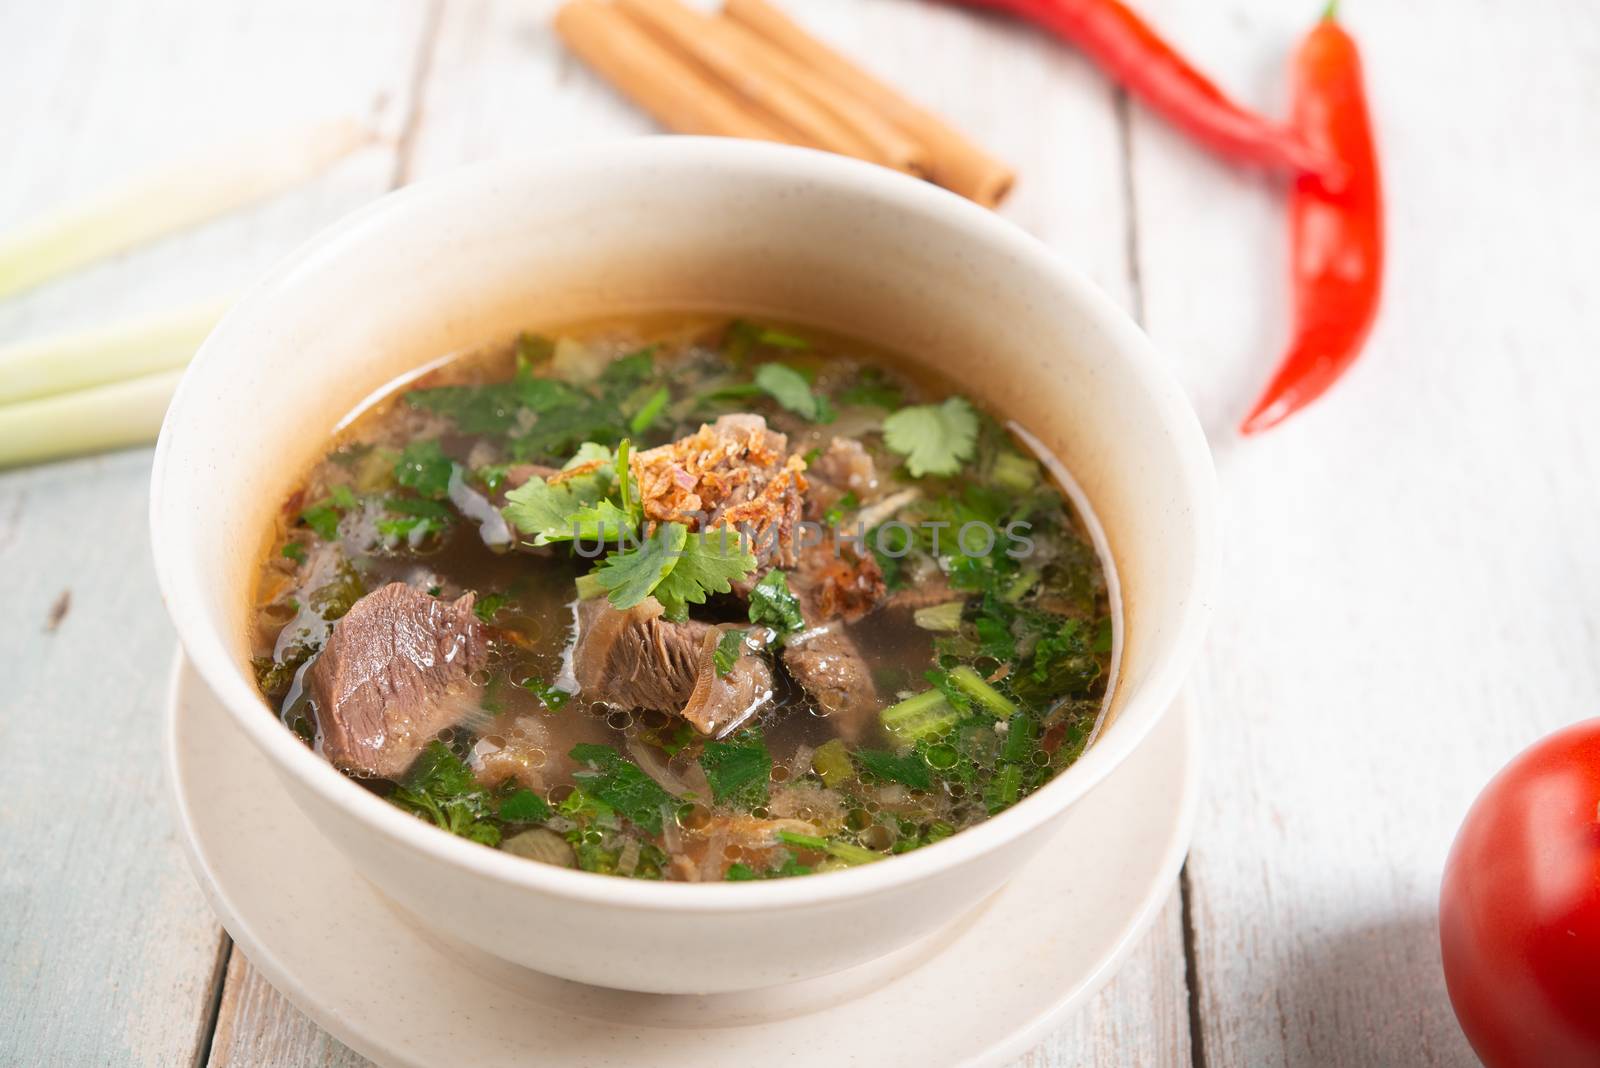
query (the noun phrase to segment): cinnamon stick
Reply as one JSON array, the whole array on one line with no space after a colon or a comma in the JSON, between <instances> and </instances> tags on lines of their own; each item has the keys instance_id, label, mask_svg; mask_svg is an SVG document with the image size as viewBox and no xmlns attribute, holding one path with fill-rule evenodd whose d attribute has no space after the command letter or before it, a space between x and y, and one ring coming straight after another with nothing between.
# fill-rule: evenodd
<instances>
[{"instance_id":1,"label":"cinnamon stick","mask_svg":"<svg viewBox=\"0 0 1600 1068\"><path fill-rule=\"evenodd\" d=\"M682 132L795 143L802 139L769 118L745 106L623 12L599 0L573 0L558 11L554 27L568 46L608 81L668 128Z\"/></svg>"},{"instance_id":2,"label":"cinnamon stick","mask_svg":"<svg viewBox=\"0 0 1600 1068\"><path fill-rule=\"evenodd\" d=\"M923 146L857 97L818 75L789 54L725 15L719 15L714 20L726 33L729 44L741 50L751 63L768 70L811 97L857 135L866 145L870 154L862 158L920 177L928 178L930 169L928 152Z\"/></svg>"},{"instance_id":3,"label":"cinnamon stick","mask_svg":"<svg viewBox=\"0 0 1600 1068\"><path fill-rule=\"evenodd\" d=\"M932 181L989 207L995 207L1011 189L1015 177L1011 169L927 111L908 100L813 37L765 0L725 0L724 13L731 19L742 24L822 77L862 100L922 144L928 150Z\"/></svg>"},{"instance_id":4,"label":"cinnamon stick","mask_svg":"<svg viewBox=\"0 0 1600 1068\"><path fill-rule=\"evenodd\" d=\"M758 64L751 63L747 54L731 43L722 25L674 0L616 0L616 6L668 45L704 68L707 73L760 113L792 129L805 144L840 154L860 157L869 154L869 147L854 133L802 91Z\"/></svg>"}]
</instances>

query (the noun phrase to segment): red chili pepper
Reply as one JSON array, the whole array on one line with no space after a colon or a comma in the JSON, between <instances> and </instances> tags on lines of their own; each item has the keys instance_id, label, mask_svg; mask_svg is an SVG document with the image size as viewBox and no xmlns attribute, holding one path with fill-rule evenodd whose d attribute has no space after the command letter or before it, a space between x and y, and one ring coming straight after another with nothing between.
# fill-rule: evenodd
<instances>
[{"instance_id":1,"label":"red chili pepper","mask_svg":"<svg viewBox=\"0 0 1600 1068\"><path fill-rule=\"evenodd\" d=\"M1225 158L1248 164L1303 173L1326 171L1330 162L1306 145L1293 131L1235 103L1119 0L956 0L974 6L1002 10L1034 22L1080 48L1111 77L1186 133Z\"/></svg>"},{"instance_id":2,"label":"red chili pepper","mask_svg":"<svg viewBox=\"0 0 1600 1068\"><path fill-rule=\"evenodd\" d=\"M1295 294L1295 329L1286 355L1274 377L1239 429L1246 435L1268 429L1315 400L1335 382L1359 355L1376 315L1380 295L1384 253L1382 197L1377 159L1356 42L1335 22L1335 4L1330 4L1323 18L1305 39L1293 60L1293 123L1309 145L1337 161L1339 178L1330 182L1312 175L1299 176L1291 193L1292 265Z\"/></svg>"}]
</instances>

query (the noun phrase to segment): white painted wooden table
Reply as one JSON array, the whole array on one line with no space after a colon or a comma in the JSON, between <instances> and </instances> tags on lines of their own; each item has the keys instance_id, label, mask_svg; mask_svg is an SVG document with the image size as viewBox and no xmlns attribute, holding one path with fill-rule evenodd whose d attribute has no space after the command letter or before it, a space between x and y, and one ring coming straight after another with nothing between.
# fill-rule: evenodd
<instances>
[{"instance_id":1,"label":"white painted wooden table","mask_svg":"<svg viewBox=\"0 0 1600 1068\"><path fill-rule=\"evenodd\" d=\"M1345 0L1345 17L1364 44L1387 164L1392 272L1386 309L1365 361L1325 403L1264 440L1238 443L1229 429L1275 361L1286 323L1284 204L1270 183L1217 166L1109 87L1075 54L1016 26L915 0L788 0L791 11L1017 163L1023 180L1004 213L1083 268L1142 319L1188 388L1213 439L1226 502L1224 597L1197 680L1207 722L1207 782L1193 852L1168 908L1125 971L1024 1063L1253 1066L1472 1064L1444 997L1434 928L1436 883L1455 825L1478 787L1514 750L1556 726L1600 711L1600 417L1599 187L1600 15L1587 0ZM0 474L0 1064L294 1065L360 1063L263 984L221 932L184 867L159 780L158 725L173 639L155 592L144 520L148 449ZM0 304L0 341L188 304L240 286L322 226L394 185L497 154L644 133L648 123L560 50L546 27L555 0L86 0L0 3L0 228L213 139L323 116L371 115L386 138L316 183L248 212ZM1281 112L1285 55L1320 1L1138 0L1137 4L1244 99Z\"/></svg>"}]
</instances>

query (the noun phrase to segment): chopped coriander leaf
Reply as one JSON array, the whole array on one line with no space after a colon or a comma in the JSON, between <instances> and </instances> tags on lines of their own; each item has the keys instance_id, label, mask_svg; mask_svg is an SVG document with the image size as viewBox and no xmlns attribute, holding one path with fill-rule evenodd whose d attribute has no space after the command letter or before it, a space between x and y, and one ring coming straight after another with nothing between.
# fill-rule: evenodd
<instances>
[{"instance_id":1,"label":"chopped coriander leaf","mask_svg":"<svg viewBox=\"0 0 1600 1068\"><path fill-rule=\"evenodd\" d=\"M486 465L473 471L474 477L491 493L497 492L505 482L509 472L510 465L504 464Z\"/></svg>"},{"instance_id":2,"label":"chopped coriander leaf","mask_svg":"<svg viewBox=\"0 0 1600 1068\"><path fill-rule=\"evenodd\" d=\"M299 518L320 538L325 541L337 540L340 511L325 499L302 510Z\"/></svg>"},{"instance_id":3,"label":"chopped coriander leaf","mask_svg":"<svg viewBox=\"0 0 1600 1068\"><path fill-rule=\"evenodd\" d=\"M366 592L366 585L353 566L346 561L341 561L333 577L310 593L307 599L310 606L325 621L332 622L342 617Z\"/></svg>"},{"instance_id":4,"label":"chopped coriander leaf","mask_svg":"<svg viewBox=\"0 0 1600 1068\"><path fill-rule=\"evenodd\" d=\"M755 870L741 862L737 862L729 866L724 875L724 881L747 881L756 880L761 877Z\"/></svg>"},{"instance_id":5,"label":"chopped coriander leaf","mask_svg":"<svg viewBox=\"0 0 1600 1068\"><path fill-rule=\"evenodd\" d=\"M434 740L423 752L402 785L388 799L399 807L428 820L450 833L490 846L499 845L500 829L493 822L489 795L479 787L470 770L442 741Z\"/></svg>"},{"instance_id":6,"label":"chopped coriander leaf","mask_svg":"<svg viewBox=\"0 0 1600 1068\"><path fill-rule=\"evenodd\" d=\"M736 628L725 631L720 637L713 655L715 670L719 676L725 677L731 673L738 660L747 649L747 631Z\"/></svg>"},{"instance_id":7,"label":"chopped coriander leaf","mask_svg":"<svg viewBox=\"0 0 1600 1068\"><path fill-rule=\"evenodd\" d=\"M760 346L792 350L805 350L811 347L810 342L796 335L741 319L733 321L729 326L722 345L722 353L725 358L734 363L742 362L753 347Z\"/></svg>"},{"instance_id":8,"label":"chopped coriander leaf","mask_svg":"<svg viewBox=\"0 0 1600 1068\"><path fill-rule=\"evenodd\" d=\"M831 419L832 411L823 398L814 393L808 380L798 371L782 363L766 363L757 368L754 377L754 384L784 408L813 422L825 422Z\"/></svg>"},{"instance_id":9,"label":"chopped coriander leaf","mask_svg":"<svg viewBox=\"0 0 1600 1068\"><path fill-rule=\"evenodd\" d=\"M589 770L573 773L586 792L609 806L626 819L652 834L660 834L662 827L662 807L672 804L672 796L637 766L606 745L579 744L570 751L571 759L588 766Z\"/></svg>"},{"instance_id":10,"label":"chopped coriander leaf","mask_svg":"<svg viewBox=\"0 0 1600 1068\"><path fill-rule=\"evenodd\" d=\"M915 478L927 475L947 476L955 474L963 463L975 455L979 422L975 411L964 398L952 397L941 403L904 408L884 418L884 443L893 451L906 457L909 471Z\"/></svg>"},{"instance_id":11,"label":"chopped coriander leaf","mask_svg":"<svg viewBox=\"0 0 1600 1068\"><path fill-rule=\"evenodd\" d=\"M396 480L400 485L414 489L421 496L434 499L446 497L452 471L454 467L453 461L445 454L438 439L409 443L403 450L394 470Z\"/></svg>"},{"instance_id":12,"label":"chopped coriander leaf","mask_svg":"<svg viewBox=\"0 0 1600 1068\"><path fill-rule=\"evenodd\" d=\"M662 605L669 620L680 622L688 618L688 604L703 604L710 593L730 593L732 581L743 578L758 566L755 556L744 549L739 537L724 527L719 530L688 534L679 549L680 554L652 592Z\"/></svg>"},{"instance_id":13,"label":"chopped coriander leaf","mask_svg":"<svg viewBox=\"0 0 1600 1068\"><path fill-rule=\"evenodd\" d=\"M637 547L609 554L593 573L602 587L609 591L610 603L620 611L632 608L648 598L682 559L681 555L688 538L688 527L674 523L664 523Z\"/></svg>"},{"instance_id":14,"label":"chopped coriander leaf","mask_svg":"<svg viewBox=\"0 0 1600 1068\"><path fill-rule=\"evenodd\" d=\"M307 558L305 547L301 542L289 541L281 548L281 555L299 564L304 564Z\"/></svg>"},{"instance_id":15,"label":"chopped coriander leaf","mask_svg":"<svg viewBox=\"0 0 1600 1068\"><path fill-rule=\"evenodd\" d=\"M772 770L772 759L759 733L747 730L729 741L708 741L699 759L716 803L726 803L747 810L767 804L769 776Z\"/></svg>"},{"instance_id":16,"label":"chopped coriander leaf","mask_svg":"<svg viewBox=\"0 0 1600 1068\"><path fill-rule=\"evenodd\" d=\"M341 483L330 487L329 498L337 508L343 511L347 511L358 506L358 500L350 486Z\"/></svg>"},{"instance_id":17,"label":"chopped coriander leaf","mask_svg":"<svg viewBox=\"0 0 1600 1068\"><path fill-rule=\"evenodd\" d=\"M497 614L509 601L507 595L500 593L491 593L477 598L474 604L473 609L478 618L486 623L492 622Z\"/></svg>"},{"instance_id":18,"label":"chopped coriander leaf","mask_svg":"<svg viewBox=\"0 0 1600 1068\"><path fill-rule=\"evenodd\" d=\"M518 684L539 698L550 711L558 711L567 704L573 695L537 677L529 677Z\"/></svg>"},{"instance_id":19,"label":"chopped coriander leaf","mask_svg":"<svg viewBox=\"0 0 1600 1068\"><path fill-rule=\"evenodd\" d=\"M654 356L658 346L652 344L608 363L600 375L600 385L613 396L624 394L642 384L650 375L654 368Z\"/></svg>"},{"instance_id":20,"label":"chopped coriander leaf","mask_svg":"<svg viewBox=\"0 0 1600 1068\"><path fill-rule=\"evenodd\" d=\"M824 514L824 521L826 525L835 527L841 524L845 515L855 511L860 505L859 496L853 491L846 491Z\"/></svg>"},{"instance_id":21,"label":"chopped coriander leaf","mask_svg":"<svg viewBox=\"0 0 1600 1068\"><path fill-rule=\"evenodd\" d=\"M375 526L386 542L391 544L404 540L413 548L434 536L441 535L449 528L455 512L445 503L433 500L406 498L389 498L384 501L384 507L391 517L376 520Z\"/></svg>"},{"instance_id":22,"label":"chopped coriander leaf","mask_svg":"<svg viewBox=\"0 0 1600 1068\"><path fill-rule=\"evenodd\" d=\"M512 381L478 386L444 386L410 391L405 395L407 404L449 418L464 435L504 435L515 429L524 417L523 412L538 414L581 402L583 395L568 384L551 379L520 375Z\"/></svg>"},{"instance_id":23,"label":"chopped coriander leaf","mask_svg":"<svg viewBox=\"0 0 1600 1068\"><path fill-rule=\"evenodd\" d=\"M884 781L900 783L914 789L926 790L932 787L931 771L923 757L914 751L902 755L887 751L862 749L854 754L857 761L866 771Z\"/></svg>"},{"instance_id":24,"label":"chopped coriander leaf","mask_svg":"<svg viewBox=\"0 0 1600 1068\"><path fill-rule=\"evenodd\" d=\"M786 575L782 570L774 568L752 589L749 598L749 618L750 622L770 626L781 639L805 628L798 598L789 590Z\"/></svg>"},{"instance_id":25,"label":"chopped coriander leaf","mask_svg":"<svg viewBox=\"0 0 1600 1068\"><path fill-rule=\"evenodd\" d=\"M839 394L840 403L852 405L869 405L892 411L904 406L905 400L903 391L888 381L880 370L868 367L861 372L856 383Z\"/></svg>"},{"instance_id":26,"label":"chopped coriander leaf","mask_svg":"<svg viewBox=\"0 0 1600 1068\"><path fill-rule=\"evenodd\" d=\"M611 492L615 472L610 468L611 450L603 449L603 465L590 473L566 478L553 486L542 478L535 477L508 493L503 514L508 523L523 535L533 536L533 545L539 546L573 539L575 523L580 521L579 513L596 505Z\"/></svg>"},{"instance_id":27,"label":"chopped coriander leaf","mask_svg":"<svg viewBox=\"0 0 1600 1068\"><path fill-rule=\"evenodd\" d=\"M550 339L538 334L524 333L518 336L515 346L516 373L518 377L531 377L532 367L550 361L554 351L554 342Z\"/></svg>"},{"instance_id":28,"label":"chopped coriander leaf","mask_svg":"<svg viewBox=\"0 0 1600 1068\"><path fill-rule=\"evenodd\" d=\"M500 801L497 811L498 817L503 821L517 823L539 823L549 819L552 813L547 801L534 791L527 789L520 789Z\"/></svg>"}]
</instances>

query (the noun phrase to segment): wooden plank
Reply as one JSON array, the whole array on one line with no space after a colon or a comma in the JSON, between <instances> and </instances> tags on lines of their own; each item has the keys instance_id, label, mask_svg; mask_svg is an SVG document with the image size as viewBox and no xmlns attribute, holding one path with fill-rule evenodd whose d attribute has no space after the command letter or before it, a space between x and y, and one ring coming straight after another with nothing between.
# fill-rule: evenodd
<instances>
[{"instance_id":1,"label":"wooden plank","mask_svg":"<svg viewBox=\"0 0 1600 1068\"><path fill-rule=\"evenodd\" d=\"M320 1028L284 998L251 967L242 952L235 948L227 967L227 976L209 1061L210 1068L291 1068L298 1065L315 1065L324 1068L359 1068L372 1064Z\"/></svg>"},{"instance_id":2,"label":"wooden plank","mask_svg":"<svg viewBox=\"0 0 1600 1068\"><path fill-rule=\"evenodd\" d=\"M1133 156L1145 303L1152 335L1177 356L1214 441L1227 505L1222 595L1199 683L1208 721L1207 786L1191 860L1204 1063L1215 1066L1473 1064L1443 992L1436 933L1436 894L1444 857L1466 805L1491 772L1535 736L1600 708L1600 562L1591 549L1599 522L1600 425L1583 401L1600 391L1592 344L1600 325L1593 185L1581 164L1596 153L1594 118L1581 102L1600 98L1600 29L1581 0L1517 6L1420 0L1406 4L1344 4L1344 14L1364 45L1386 164L1391 255L1386 307L1363 363L1318 406L1265 439L1239 443L1229 431L1273 366L1283 340L1287 251L1282 202L1267 184L1211 164L1141 112L1134 114ZM1244 98L1282 113L1283 61L1314 7L1261 0L1146 0L1140 5Z\"/></svg>"},{"instance_id":3,"label":"wooden plank","mask_svg":"<svg viewBox=\"0 0 1600 1068\"><path fill-rule=\"evenodd\" d=\"M162 711L173 640L152 576L146 521L149 451L134 451L0 474L0 567L7 576L7 610L0 622L6 682L0 739L7 755L0 793L0 1006L0 1064L183 1064L193 1062L208 1036L224 941L189 873L173 830L160 769ZM326 115L373 115L392 135L398 127L386 116L404 108L419 16L417 3L226 5L128 2L10 5L0 8L0 98L16 103L0 112L0 138L11 164L0 169L0 229L210 141ZM262 207L51 284L0 305L0 339L104 323L126 312L181 306L240 285L306 237L382 189L392 169L392 150L380 146L352 158L324 179Z\"/></svg>"},{"instance_id":4,"label":"wooden plank","mask_svg":"<svg viewBox=\"0 0 1600 1068\"><path fill-rule=\"evenodd\" d=\"M1090 1003L1064 1023L1052 1036L1014 1064L1014 1068L1112 1068L1134 1064L1147 1068L1188 1068L1192 1063L1181 915L1182 905L1177 888L1149 932L1114 977Z\"/></svg>"}]
</instances>

